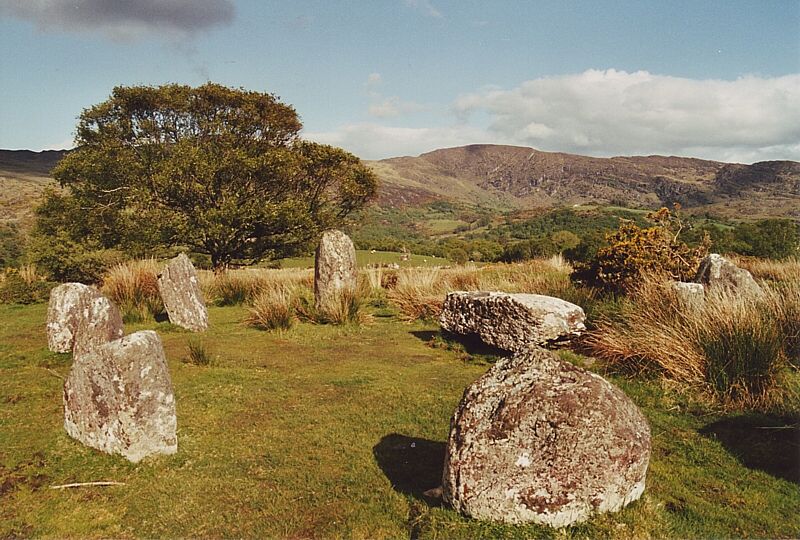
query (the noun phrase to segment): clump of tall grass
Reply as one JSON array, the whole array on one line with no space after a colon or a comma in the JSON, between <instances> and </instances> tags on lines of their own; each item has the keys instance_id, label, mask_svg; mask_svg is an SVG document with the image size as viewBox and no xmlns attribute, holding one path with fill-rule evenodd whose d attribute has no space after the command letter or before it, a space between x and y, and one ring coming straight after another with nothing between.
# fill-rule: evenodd
<instances>
[{"instance_id":1,"label":"clump of tall grass","mask_svg":"<svg viewBox=\"0 0 800 540\"><path fill-rule=\"evenodd\" d=\"M291 328L296 318L295 293L292 288L284 285L263 289L257 294L248 310L248 314L244 321L247 325L264 330L283 330Z\"/></svg>"},{"instance_id":2,"label":"clump of tall grass","mask_svg":"<svg viewBox=\"0 0 800 540\"><path fill-rule=\"evenodd\" d=\"M220 306L251 304L261 292L280 285L286 285L290 286L313 283L313 271L305 269L282 269L248 268L232 270L216 273L205 271L200 271L200 283L206 297L210 302Z\"/></svg>"},{"instance_id":3,"label":"clump of tall grass","mask_svg":"<svg viewBox=\"0 0 800 540\"><path fill-rule=\"evenodd\" d=\"M344 288L335 292L327 297L319 306L315 305L313 292L308 288L301 288L295 304L298 316L302 320L315 323L340 325L349 324L362 324L368 322L369 317L366 311L367 304L371 294L367 282L360 280L355 288Z\"/></svg>"},{"instance_id":4,"label":"clump of tall grass","mask_svg":"<svg viewBox=\"0 0 800 540\"><path fill-rule=\"evenodd\" d=\"M184 359L184 362L199 366L206 366L211 364L212 358L206 346L202 341L192 338L187 342L187 355Z\"/></svg>"},{"instance_id":5,"label":"clump of tall grass","mask_svg":"<svg viewBox=\"0 0 800 540\"><path fill-rule=\"evenodd\" d=\"M720 289L708 290L704 303L697 305L684 304L667 282L645 277L624 305L616 320L602 319L583 341L591 354L605 360L610 366L637 372L657 372L670 379L691 387L702 389L717 401L727 406L764 408L777 407L787 402L791 392L783 383L792 352L792 333L795 337L800 330L798 319L792 317L799 303L779 291L766 287L763 296L739 295Z\"/></svg>"},{"instance_id":6,"label":"clump of tall grass","mask_svg":"<svg viewBox=\"0 0 800 540\"><path fill-rule=\"evenodd\" d=\"M800 259L796 258L790 258L782 260L764 259L749 257L730 257L735 264L749 271L756 279L769 280L775 282L800 282Z\"/></svg>"},{"instance_id":7,"label":"clump of tall grass","mask_svg":"<svg viewBox=\"0 0 800 540\"><path fill-rule=\"evenodd\" d=\"M164 312L164 306L158 289L157 278L161 266L154 258L128 261L114 265L103 275L101 289L103 293L119 307L126 322L138 322L154 318Z\"/></svg>"}]
</instances>

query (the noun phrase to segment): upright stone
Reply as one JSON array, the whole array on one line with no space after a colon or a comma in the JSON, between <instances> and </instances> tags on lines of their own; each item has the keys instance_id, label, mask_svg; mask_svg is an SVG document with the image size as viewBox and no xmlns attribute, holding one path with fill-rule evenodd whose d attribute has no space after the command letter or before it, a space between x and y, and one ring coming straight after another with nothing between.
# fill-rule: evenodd
<instances>
[{"instance_id":1,"label":"upright stone","mask_svg":"<svg viewBox=\"0 0 800 540\"><path fill-rule=\"evenodd\" d=\"M705 298L705 290L702 284L698 283L682 282L675 281L671 283L672 289L678 299L684 306L699 307L703 305Z\"/></svg>"},{"instance_id":2,"label":"upright stone","mask_svg":"<svg viewBox=\"0 0 800 540\"><path fill-rule=\"evenodd\" d=\"M65 429L69 435L86 445L111 454L120 454L134 463L152 454L172 454L177 451L176 418L174 395L163 348L158 335L152 331L141 331L102 345L90 352L76 357L64 387Z\"/></svg>"},{"instance_id":3,"label":"upright stone","mask_svg":"<svg viewBox=\"0 0 800 540\"><path fill-rule=\"evenodd\" d=\"M487 344L510 351L523 351L532 346L542 345L580 335L585 328L585 315L581 307L558 298L548 296L531 294L513 294L502 292L470 292L456 291L447 294L440 318L440 323L443 329L457 334L476 335Z\"/></svg>"},{"instance_id":4,"label":"upright stone","mask_svg":"<svg viewBox=\"0 0 800 540\"><path fill-rule=\"evenodd\" d=\"M104 344L122 337L124 333L124 327L122 315L118 307L106 297L92 288L88 294L82 296L81 316L76 327L73 349L73 357L76 358Z\"/></svg>"},{"instance_id":5,"label":"upright stone","mask_svg":"<svg viewBox=\"0 0 800 540\"><path fill-rule=\"evenodd\" d=\"M355 248L350 238L343 232L336 230L329 230L324 232L315 253L315 271L314 282L315 304L318 310L322 308L340 292L347 289L354 290L357 285L357 272Z\"/></svg>"},{"instance_id":6,"label":"upright stone","mask_svg":"<svg viewBox=\"0 0 800 540\"><path fill-rule=\"evenodd\" d=\"M48 306L46 328L49 350L58 353L64 353L72 351L75 341L75 334L79 323L83 315L83 307L86 303L84 298L92 294L92 287L79 283L67 283L56 286L51 290Z\"/></svg>"},{"instance_id":7,"label":"upright stone","mask_svg":"<svg viewBox=\"0 0 800 540\"><path fill-rule=\"evenodd\" d=\"M757 296L763 294L763 290L748 271L737 266L733 262L718 254L710 254L701 261L695 281L701 283L709 289L719 288L740 296L749 295Z\"/></svg>"},{"instance_id":8,"label":"upright stone","mask_svg":"<svg viewBox=\"0 0 800 540\"><path fill-rule=\"evenodd\" d=\"M160 293L170 320L174 324L195 332L200 332L206 330L208 326L208 315L196 271L188 257L183 253L170 260L159 275L157 280Z\"/></svg>"},{"instance_id":9,"label":"upright stone","mask_svg":"<svg viewBox=\"0 0 800 540\"><path fill-rule=\"evenodd\" d=\"M443 499L458 511L478 519L518 524L529 522L562 527L586 520L594 514L615 511L640 497L643 492L650 453L650 429L644 416L627 396L600 376L559 360L549 352L539 348L533 349L499 361L467 389L452 418L443 474Z\"/></svg>"}]
</instances>

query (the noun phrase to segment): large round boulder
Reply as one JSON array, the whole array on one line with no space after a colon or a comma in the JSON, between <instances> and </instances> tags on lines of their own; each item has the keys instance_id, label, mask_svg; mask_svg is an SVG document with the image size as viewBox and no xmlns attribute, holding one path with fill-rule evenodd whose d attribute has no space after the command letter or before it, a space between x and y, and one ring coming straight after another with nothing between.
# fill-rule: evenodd
<instances>
[{"instance_id":1,"label":"large round boulder","mask_svg":"<svg viewBox=\"0 0 800 540\"><path fill-rule=\"evenodd\" d=\"M547 350L535 348L500 361L467 389L452 419L443 475L443 498L455 509L473 518L510 523L532 522L560 527L583 521L595 514L618 510L642 496L650 452L650 431L647 421L633 402L621 391L600 376L560 360Z\"/></svg>"}]
</instances>

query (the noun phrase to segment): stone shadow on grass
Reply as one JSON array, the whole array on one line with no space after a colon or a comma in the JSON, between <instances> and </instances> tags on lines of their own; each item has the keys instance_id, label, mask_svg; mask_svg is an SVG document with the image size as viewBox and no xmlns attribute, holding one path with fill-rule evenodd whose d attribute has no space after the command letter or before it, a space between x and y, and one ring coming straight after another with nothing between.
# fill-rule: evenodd
<instances>
[{"instance_id":1,"label":"stone shadow on grass","mask_svg":"<svg viewBox=\"0 0 800 540\"><path fill-rule=\"evenodd\" d=\"M392 484L393 489L401 493L410 495L432 506L441 506L441 497L434 493L426 493L441 486L446 448L446 443L393 433L383 437L373 448L373 454L380 468Z\"/></svg>"},{"instance_id":2,"label":"stone shadow on grass","mask_svg":"<svg viewBox=\"0 0 800 540\"><path fill-rule=\"evenodd\" d=\"M466 335L462 335L443 331L411 331L410 333L430 346L436 348L454 349L459 348L463 349L467 354L483 357L502 357L511 356L513 353L484 343L476 334Z\"/></svg>"},{"instance_id":3,"label":"stone shadow on grass","mask_svg":"<svg viewBox=\"0 0 800 540\"><path fill-rule=\"evenodd\" d=\"M748 414L720 420L704 427L699 431L704 435L717 440L747 468L763 471L774 476L800 485L800 424L791 422L786 419L774 416Z\"/></svg>"}]
</instances>

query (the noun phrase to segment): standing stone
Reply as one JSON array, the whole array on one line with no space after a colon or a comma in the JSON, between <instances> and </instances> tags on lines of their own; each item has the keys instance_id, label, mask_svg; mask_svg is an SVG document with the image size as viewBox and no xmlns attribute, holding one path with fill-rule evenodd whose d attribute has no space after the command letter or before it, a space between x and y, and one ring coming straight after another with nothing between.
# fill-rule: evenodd
<instances>
[{"instance_id":1,"label":"standing stone","mask_svg":"<svg viewBox=\"0 0 800 540\"><path fill-rule=\"evenodd\" d=\"M152 454L172 454L177 451L176 418L174 395L163 348L158 335L152 331L140 331L100 346L76 358L64 387L65 429L69 435L86 445L111 454L120 454L134 463Z\"/></svg>"},{"instance_id":2,"label":"standing stone","mask_svg":"<svg viewBox=\"0 0 800 540\"><path fill-rule=\"evenodd\" d=\"M196 271L188 257L183 253L169 261L157 278L159 291L163 301L171 323L195 332L205 331L208 326L208 315Z\"/></svg>"},{"instance_id":3,"label":"standing stone","mask_svg":"<svg viewBox=\"0 0 800 540\"><path fill-rule=\"evenodd\" d=\"M58 353L66 353L72 351L75 341L75 333L78 325L83 315L84 297L91 295L92 287L79 283L67 283L56 286L51 290L48 307L46 327L49 350Z\"/></svg>"},{"instance_id":4,"label":"standing stone","mask_svg":"<svg viewBox=\"0 0 800 540\"><path fill-rule=\"evenodd\" d=\"M122 337L124 333L124 327L122 315L118 307L106 297L92 288L89 293L82 296L81 314L76 328L73 349L73 357L76 358L104 344Z\"/></svg>"},{"instance_id":5,"label":"standing stone","mask_svg":"<svg viewBox=\"0 0 800 540\"><path fill-rule=\"evenodd\" d=\"M718 254L710 254L701 261L695 281L700 283L709 288L718 288L742 296L750 295L757 296L763 294L763 290L748 271L737 266L729 260Z\"/></svg>"},{"instance_id":6,"label":"standing stone","mask_svg":"<svg viewBox=\"0 0 800 540\"><path fill-rule=\"evenodd\" d=\"M329 230L324 232L315 253L315 269L314 282L315 304L317 310L321 309L342 290L355 290L357 283L357 277L356 254L354 246L350 238L343 232L336 230Z\"/></svg>"},{"instance_id":7,"label":"standing stone","mask_svg":"<svg viewBox=\"0 0 800 540\"><path fill-rule=\"evenodd\" d=\"M703 305L705 298L705 291L703 285L699 283L679 282L671 282L672 289L680 302L686 306L698 307Z\"/></svg>"},{"instance_id":8,"label":"standing stone","mask_svg":"<svg viewBox=\"0 0 800 540\"><path fill-rule=\"evenodd\" d=\"M650 429L644 416L625 394L600 376L559 360L547 351L535 348L510 358L502 359L467 389L452 419L443 475L443 499L458 511L477 519L514 523L533 522L559 528L583 521L595 514L619 510L642 495L650 453Z\"/></svg>"},{"instance_id":9,"label":"standing stone","mask_svg":"<svg viewBox=\"0 0 800 540\"><path fill-rule=\"evenodd\" d=\"M469 292L458 291L448 293L440 317L440 324L446 331L466 335L477 335L485 343L509 351L523 351L532 346L541 345L579 335L585 328L585 315L581 307L558 298L533 294L513 294L501 292Z\"/></svg>"}]
</instances>

